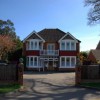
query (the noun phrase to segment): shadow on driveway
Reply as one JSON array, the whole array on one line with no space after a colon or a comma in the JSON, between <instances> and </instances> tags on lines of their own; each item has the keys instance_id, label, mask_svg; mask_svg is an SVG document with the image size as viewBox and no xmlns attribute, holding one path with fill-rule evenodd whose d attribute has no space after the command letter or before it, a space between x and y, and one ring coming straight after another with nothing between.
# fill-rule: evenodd
<instances>
[{"instance_id":1,"label":"shadow on driveway","mask_svg":"<svg viewBox=\"0 0 100 100\"><path fill-rule=\"evenodd\" d=\"M74 75L72 73L66 74L67 73L63 73L59 74L58 72L58 77L57 81L56 78L57 78L56 74L52 75L48 74L47 78L46 76L42 76L40 75L42 74L37 74L41 76L36 77L34 73L30 78L25 78L24 76L24 82L26 83L24 83L27 87L26 91L22 92L15 93L10 95L6 95L0 99L1 100L100 100L100 91L89 89L82 88L76 87L75 86L71 84L71 85L60 82L60 81L65 81L66 82L66 79L67 77L65 76L69 75L70 78L70 75ZM65 75L64 77L66 77L64 78L63 77L63 75ZM60 80L59 82L58 83L58 79ZM26 76L27 76L27 74L25 74ZM59 76L61 75L62 75L61 77ZM28 77L29 75L28 73ZM49 76L49 80L48 78ZM53 82L52 80L53 78ZM64 80L62 79L65 79L65 80Z\"/></svg>"}]
</instances>

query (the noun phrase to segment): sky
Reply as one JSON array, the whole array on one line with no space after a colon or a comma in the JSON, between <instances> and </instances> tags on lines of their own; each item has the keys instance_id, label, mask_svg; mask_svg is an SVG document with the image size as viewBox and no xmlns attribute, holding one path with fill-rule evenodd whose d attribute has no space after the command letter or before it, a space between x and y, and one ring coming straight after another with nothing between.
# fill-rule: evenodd
<instances>
[{"instance_id":1,"label":"sky","mask_svg":"<svg viewBox=\"0 0 100 100\"><path fill-rule=\"evenodd\" d=\"M81 51L86 51L91 49L95 49L100 39L100 35L99 37L100 31L100 25L91 26L87 25L88 19L87 20L87 15L89 11L90 7L84 7L84 0L0 0L0 18L1 20L5 20L10 19L14 24L16 34L20 37L21 41L22 40L27 36L34 30L37 32L38 32L45 28L58 28L65 32L69 32L75 37L81 41L80 48Z\"/></svg>"}]
</instances>

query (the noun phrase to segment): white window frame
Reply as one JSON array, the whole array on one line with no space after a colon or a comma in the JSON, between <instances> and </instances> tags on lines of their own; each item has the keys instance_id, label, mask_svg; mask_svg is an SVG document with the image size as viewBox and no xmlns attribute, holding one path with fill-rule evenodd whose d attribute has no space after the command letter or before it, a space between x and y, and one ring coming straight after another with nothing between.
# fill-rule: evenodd
<instances>
[{"instance_id":1,"label":"white window frame","mask_svg":"<svg viewBox=\"0 0 100 100\"><path fill-rule=\"evenodd\" d=\"M42 45L41 45L42 46L41 49L43 49L43 42L40 40L39 39L31 39L27 41L30 43L28 45L26 45L26 50L40 50L39 45L40 42L42 42ZM33 43L33 46L30 44ZM27 47L29 47L28 49ZM35 44L36 44L36 45ZM28 46L29 45L29 46Z\"/></svg>"},{"instance_id":2,"label":"white window frame","mask_svg":"<svg viewBox=\"0 0 100 100\"><path fill-rule=\"evenodd\" d=\"M39 66L38 62L39 64L39 61L38 56L27 56L26 59L26 66L29 68L38 68ZM33 67L31 64L31 58L33 58ZM36 57L37 61L37 65L35 65L35 61L34 61ZM29 59L29 63L27 63L27 59Z\"/></svg>"},{"instance_id":3,"label":"white window frame","mask_svg":"<svg viewBox=\"0 0 100 100\"><path fill-rule=\"evenodd\" d=\"M71 62L71 58L74 58L75 60L75 65L76 65L76 56L60 56L60 68L75 68L75 66L73 66L72 66ZM70 65L68 67L66 64L66 59L69 58L70 60ZM64 58L65 58L65 66L62 66L62 64L61 59Z\"/></svg>"},{"instance_id":4,"label":"white window frame","mask_svg":"<svg viewBox=\"0 0 100 100\"><path fill-rule=\"evenodd\" d=\"M70 51L76 51L76 41L74 40L70 40L66 39L68 40L61 40L60 43L60 50L62 50L67 51L65 50ZM65 48L63 50L62 46L62 42L65 43ZM71 44L72 43L74 43L74 49L72 49ZM69 43L69 49L67 49L67 45L66 47L67 43Z\"/></svg>"}]
</instances>

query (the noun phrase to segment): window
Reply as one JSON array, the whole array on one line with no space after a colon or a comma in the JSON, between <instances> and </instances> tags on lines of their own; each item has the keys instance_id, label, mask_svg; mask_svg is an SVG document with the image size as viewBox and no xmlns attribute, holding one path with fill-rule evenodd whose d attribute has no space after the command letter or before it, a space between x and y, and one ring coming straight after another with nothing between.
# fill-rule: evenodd
<instances>
[{"instance_id":1,"label":"window","mask_svg":"<svg viewBox=\"0 0 100 100\"><path fill-rule=\"evenodd\" d=\"M39 42L39 50L42 50L42 42Z\"/></svg>"},{"instance_id":2,"label":"window","mask_svg":"<svg viewBox=\"0 0 100 100\"><path fill-rule=\"evenodd\" d=\"M64 68L68 68L75 67L76 61L76 57L74 56L63 56L61 57L60 58L60 67Z\"/></svg>"},{"instance_id":3,"label":"window","mask_svg":"<svg viewBox=\"0 0 100 100\"><path fill-rule=\"evenodd\" d=\"M60 45L60 50L76 50L76 42L72 40L62 40L62 42L60 43L61 47Z\"/></svg>"},{"instance_id":4,"label":"window","mask_svg":"<svg viewBox=\"0 0 100 100\"><path fill-rule=\"evenodd\" d=\"M71 42L71 50L75 50L75 43L73 42Z\"/></svg>"},{"instance_id":5,"label":"window","mask_svg":"<svg viewBox=\"0 0 100 100\"><path fill-rule=\"evenodd\" d=\"M39 50L39 40L31 39L33 40L28 41L26 45L27 50Z\"/></svg>"},{"instance_id":6,"label":"window","mask_svg":"<svg viewBox=\"0 0 100 100\"><path fill-rule=\"evenodd\" d=\"M31 68L35 67L38 67L38 57L36 56L30 56L26 58L26 65L29 67L33 67Z\"/></svg>"},{"instance_id":7,"label":"window","mask_svg":"<svg viewBox=\"0 0 100 100\"><path fill-rule=\"evenodd\" d=\"M30 57L30 66L33 66L33 57Z\"/></svg>"},{"instance_id":8,"label":"window","mask_svg":"<svg viewBox=\"0 0 100 100\"><path fill-rule=\"evenodd\" d=\"M63 56L61 59L61 66L65 66L65 58Z\"/></svg>"},{"instance_id":9,"label":"window","mask_svg":"<svg viewBox=\"0 0 100 100\"><path fill-rule=\"evenodd\" d=\"M27 56L26 61L27 66L29 66L29 56L28 58Z\"/></svg>"},{"instance_id":10,"label":"window","mask_svg":"<svg viewBox=\"0 0 100 100\"><path fill-rule=\"evenodd\" d=\"M66 59L66 66L70 66L70 58L68 56Z\"/></svg>"},{"instance_id":11,"label":"window","mask_svg":"<svg viewBox=\"0 0 100 100\"><path fill-rule=\"evenodd\" d=\"M72 57L71 60L71 66L75 66L75 57Z\"/></svg>"},{"instance_id":12,"label":"window","mask_svg":"<svg viewBox=\"0 0 100 100\"><path fill-rule=\"evenodd\" d=\"M34 49L37 49L37 42L34 42Z\"/></svg>"},{"instance_id":13,"label":"window","mask_svg":"<svg viewBox=\"0 0 100 100\"><path fill-rule=\"evenodd\" d=\"M61 50L65 50L65 42L62 42L61 45Z\"/></svg>"},{"instance_id":14,"label":"window","mask_svg":"<svg viewBox=\"0 0 100 100\"><path fill-rule=\"evenodd\" d=\"M31 47L32 51L34 49L34 45L32 40L31 42Z\"/></svg>"},{"instance_id":15,"label":"window","mask_svg":"<svg viewBox=\"0 0 100 100\"><path fill-rule=\"evenodd\" d=\"M66 42L66 50L70 50L70 42Z\"/></svg>"},{"instance_id":16,"label":"window","mask_svg":"<svg viewBox=\"0 0 100 100\"><path fill-rule=\"evenodd\" d=\"M34 57L34 66L37 66L37 57Z\"/></svg>"}]
</instances>

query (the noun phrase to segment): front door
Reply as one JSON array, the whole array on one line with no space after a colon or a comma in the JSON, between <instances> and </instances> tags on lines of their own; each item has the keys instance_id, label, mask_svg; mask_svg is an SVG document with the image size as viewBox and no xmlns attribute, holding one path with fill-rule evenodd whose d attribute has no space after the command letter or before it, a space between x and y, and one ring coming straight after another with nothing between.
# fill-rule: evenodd
<instances>
[{"instance_id":1,"label":"front door","mask_svg":"<svg viewBox=\"0 0 100 100\"><path fill-rule=\"evenodd\" d=\"M53 65L53 61L49 61L48 68L49 71L53 71L54 69Z\"/></svg>"}]
</instances>

